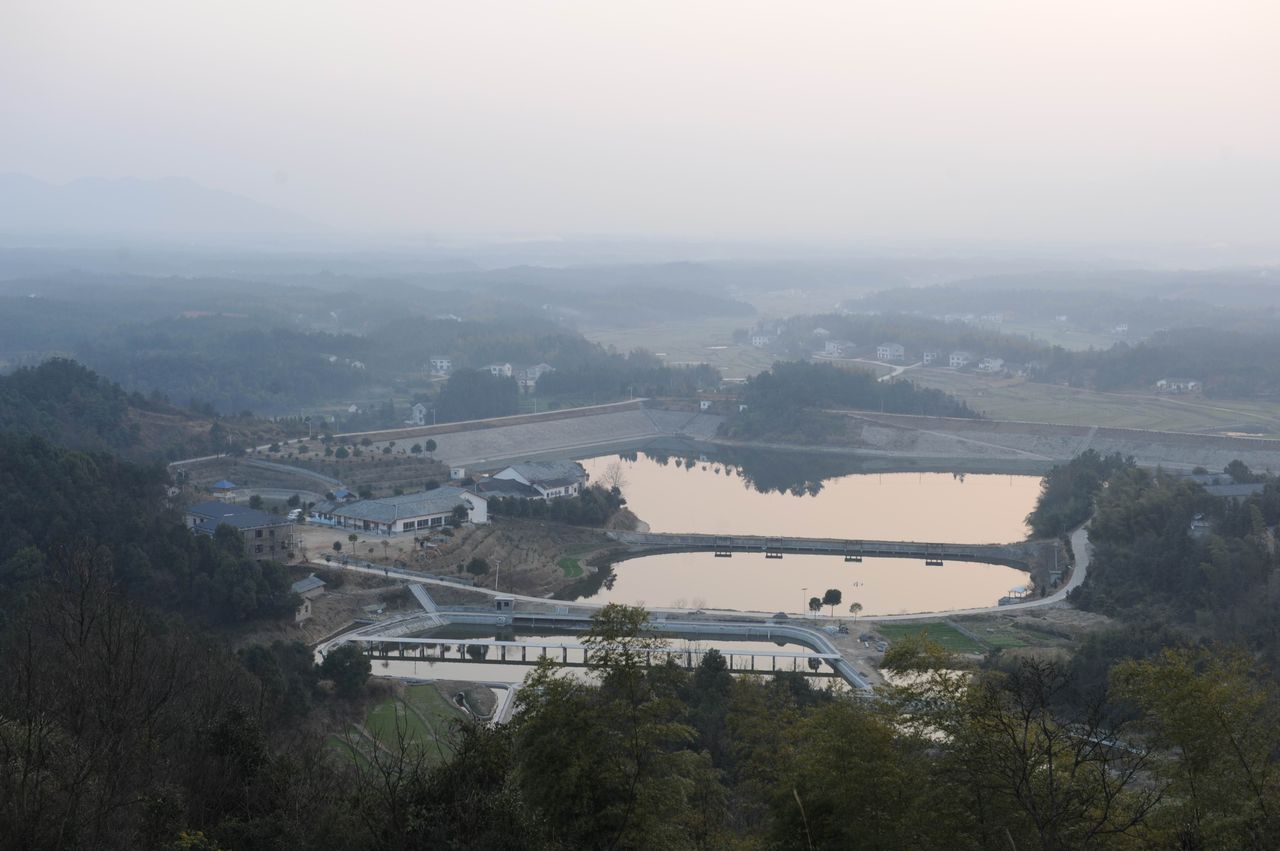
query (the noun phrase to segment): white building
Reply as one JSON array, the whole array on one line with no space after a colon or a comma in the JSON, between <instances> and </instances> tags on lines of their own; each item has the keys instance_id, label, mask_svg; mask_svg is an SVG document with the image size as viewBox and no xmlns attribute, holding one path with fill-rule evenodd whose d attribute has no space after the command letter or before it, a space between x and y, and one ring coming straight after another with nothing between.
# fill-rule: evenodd
<instances>
[{"instance_id":1,"label":"white building","mask_svg":"<svg viewBox=\"0 0 1280 851\"><path fill-rule=\"evenodd\" d=\"M1002 371L1004 367L1004 361L999 358L988 357L981 360L977 367L978 371L986 373L996 373Z\"/></svg>"},{"instance_id":2,"label":"white building","mask_svg":"<svg viewBox=\"0 0 1280 851\"><path fill-rule=\"evenodd\" d=\"M824 354L831 357L846 357L852 354L856 347L854 343L847 341L828 340L824 344Z\"/></svg>"},{"instance_id":3,"label":"white building","mask_svg":"<svg viewBox=\"0 0 1280 851\"><path fill-rule=\"evenodd\" d=\"M425 425L426 420L426 416L429 410L423 403L419 402L411 406L410 411L410 417L408 422L413 425Z\"/></svg>"},{"instance_id":4,"label":"white building","mask_svg":"<svg viewBox=\"0 0 1280 851\"><path fill-rule=\"evenodd\" d=\"M312 600L323 595L325 591L325 582L312 572L308 577L293 583L291 587L292 593L298 594L301 599L300 604L295 613L295 623L301 624L312 616Z\"/></svg>"},{"instance_id":5,"label":"white building","mask_svg":"<svg viewBox=\"0 0 1280 851\"><path fill-rule=\"evenodd\" d=\"M585 484L588 476L582 465L573 461L552 461L550 462L528 462L511 466L493 475L493 479L514 482L532 488L543 500L577 495Z\"/></svg>"},{"instance_id":6,"label":"white building","mask_svg":"<svg viewBox=\"0 0 1280 851\"><path fill-rule=\"evenodd\" d=\"M431 374L448 375L452 370L452 363L451 358L446 356L432 356L429 361Z\"/></svg>"},{"instance_id":7,"label":"white building","mask_svg":"<svg viewBox=\"0 0 1280 851\"><path fill-rule=\"evenodd\" d=\"M1197 393L1201 388L1201 383L1196 380L1181 378L1166 378L1156 382L1155 388L1159 393L1178 394Z\"/></svg>"},{"instance_id":8,"label":"white building","mask_svg":"<svg viewBox=\"0 0 1280 851\"><path fill-rule=\"evenodd\" d=\"M310 510L308 518L311 523L375 534L390 535L442 527L453 521L455 509L461 507L465 510L467 521L476 524L488 523L487 501L484 497L463 488L452 486L443 486L432 490L403 495L345 503L330 501L318 503Z\"/></svg>"},{"instance_id":9,"label":"white building","mask_svg":"<svg viewBox=\"0 0 1280 851\"><path fill-rule=\"evenodd\" d=\"M934 350L928 350L922 353L922 361L924 365L930 365L941 360L941 352Z\"/></svg>"},{"instance_id":10,"label":"white building","mask_svg":"<svg viewBox=\"0 0 1280 851\"><path fill-rule=\"evenodd\" d=\"M877 359L886 362L902 362L905 358L905 349L901 344L893 343L882 343L877 346Z\"/></svg>"},{"instance_id":11,"label":"white building","mask_svg":"<svg viewBox=\"0 0 1280 851\"><path fill-rule=\"evenodd\" d=\"M520 367L513 372L520 391L524 393L531 393L535 391L538 380L544 375L555 370L549 364L541 363L534 365Z\"/></svg>"},{"instance_id":12,"label":"white building","mask_svg":"<svg viewBox=\"0 0 1280 851\"><path fill-rule=\"evenodd\" d=\"M972 362L973 356L968 351L958 350L952 352L949 357L949 367L953 369L960 369Z\"/></svg>"},{"instance_id":13,"label":"white building","mask_svg":"<svg viewBox=\"0 0 1280 851\"><path fill-rule=\"evenodd\" d=\"M769 345L772 339L767 335L761 334L757 334L751 336L751 346L759 348L763 348Z\"/></svg>"},{"instance_id":14,"label":"white building","mask_svg":"<svg viewBox=\"0 0 1280 851\"><path fill-rule=\"evenodd\" d=\"M488 365L484 368L496 377L513 377L513 366L509 363L496 363Z\"/></svg>"}]
</instances>

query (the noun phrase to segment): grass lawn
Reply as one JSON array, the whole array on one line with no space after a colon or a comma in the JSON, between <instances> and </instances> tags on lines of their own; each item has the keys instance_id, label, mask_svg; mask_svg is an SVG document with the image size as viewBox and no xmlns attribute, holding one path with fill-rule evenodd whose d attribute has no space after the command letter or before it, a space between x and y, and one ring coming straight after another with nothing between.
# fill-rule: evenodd
<instances>
[{"instance_id":1,"label":"grass lawn","mask_svg":"<svg viewBox=\"0 0 1280 851\"><path fill-rule=\"evenodd\" d=\"M365 727L377 740L385 745L390 745L397 740L397 729L403 729L411 741L420 744L432 743L434 737L417 713L410 711L397 699L388 699L374 707L365 719Z\"/></svg>"},{"instance_id":2,"label":"grass lawn","mask_svg":"<svg viewBox=\"0 0 1280 851\"><path fill-rule=\"evenodd\" d=\"M431 682L411 685L403 702L398 698L389 698L373 707L367 715L363 726L365 731L385 747L394 750L399 730L404 730L409 740L424 750L430 762L436 764L452 754L454 722L466 717L464 712L452 704ZM327 745L348 759L367 766L373 744L354 727L350 729L351 743L338 735L329 736Z\"/></svg>"},{"instance_id":3,"label":"grass lawn","mask_svg":"<svg viewBox=\"0 0 1280 851\"><path fill-rule=\"evenodd\" d=\"M582 576L584 572L578 559L574 558L566 557L558 560L558 566L563 570L565 578L577 578Z\"/></svg>"},{"instance_id":4,"label":"grass lawn","mask_svg":"<svg viewBox=\"0 0 1280 851\"><path fill-rule=\"evenodd\" d=\"M985 648L950 625L942 622L910 622L896 623L875 623L875 630L891 642L905 637L926 633L930 639L949 651L957 653L981 653Z\"/></svg>"}]
</instances>

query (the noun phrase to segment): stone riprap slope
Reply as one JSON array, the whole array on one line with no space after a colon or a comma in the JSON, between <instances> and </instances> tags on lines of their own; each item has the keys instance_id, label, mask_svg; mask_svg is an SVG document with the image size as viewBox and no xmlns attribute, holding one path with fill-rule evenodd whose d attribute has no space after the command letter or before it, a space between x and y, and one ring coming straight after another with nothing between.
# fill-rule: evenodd
<instances>
[{"instance_id":1,"label":"stone riprap slope","mask_svg":"<svg viewBox=\"0 0 1280 851\"><path fill-rule=\"evenodd\" d=\"M722 421L721 417L706 414L636 408L581 417L522 423L491 428L436 433L431 436L437 443L435 457L447 464L478 467L493 466L513 460L553 455L564 457L587 454L592 451L644 446L647 441L665 437L681 437L694 440L710 440Z\"/></svg>"},{"instance_id":2,"label":"stone riprap slope","mask_svg":"<svg viewBox=\"0 0 1280 851\"><path fill-rule=\"evenodd\" d=\"M1236 458L1256 470L1280 471L1280 441L1255 438L1216 436L1117 428L1097 428L1002 421L935 418L903 415L850 413L846 447L871 455L939 459L963 459L980 460L1011 459L1053 462L1067 460L1088 448L1104 454L1115 452L1134 456L1140 465L1183 469L1200 466L1217 471Z\"/></svg>"}]
</instances>

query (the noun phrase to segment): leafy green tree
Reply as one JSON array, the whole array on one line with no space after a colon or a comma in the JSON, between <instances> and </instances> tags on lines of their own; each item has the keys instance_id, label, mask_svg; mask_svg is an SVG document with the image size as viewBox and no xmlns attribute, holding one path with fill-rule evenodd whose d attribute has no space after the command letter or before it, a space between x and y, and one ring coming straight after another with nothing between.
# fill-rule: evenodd
<instances>
[{"instance_id":1,"label":"leafy green tree","mask_svg":"<svg viewBox=\"0 0 1280 851\"><path fill-rule=\"evenodd\" d=\"M821 598L814 596L809 599L808 603L808 607L811 612L815 614L820 611L823 602Z\"/></svg>"},{"instance_id":2,"label":"leafy green tree","mask_svg":"<svg viewBox=\"0 0 1280 851\"><path fill-rule=\"evenodd\" d=\"M444 422L511 415L518 411L518 388L513 378L495 376L487 370L460 370L453 373L448 380L437 401L438 418Z\"/></svg>"},{"instance_id":3,"label":"leafy green tree","mask_svg":"<svg viewBox=\"0 0 1280 851\"><path fill-rule=\"evenodd\" d=\"M340 696L346 698L355 698L361 694L372 669L370 661L355 644L346 643L330 651L324 658L320 666L320 675L334 683L335 692Z\"/></svg>"},{"instance_id":4,"label":"leafy green tree","mask_svg":"<svg viewBox=\"0 0 1280 851\"><path fill-rule=\"evenodd\" d=\"M1220 654L1171 648L1151 659L1123 661L1112 670L1117 692L1144 710L1141 723L1162 755L1157 776L1169 786L1165 804L1157 815L1170 847L1276 847L1280 840L1280 780L1276 759L1276 730L1280 728L1280 693L1273 679L1260 680L1253 660L1239 651Z\"/></svg>"},{"instance_id":5,"label":"leafy green tree","mask_svg":"<svg viewBox=\"0 0 1280 851\"><path fill-rule=\"evenodd\" d=\"M842 602L842 592L838 589L827 589L824 594L822 599L822 603L829 606L831 616L834 616L834 607Z\"/></svg>"},{"instance_id":6,"label":"leafy green tree","mask_svg":"<svg viewBox=\"0 0 1280 851\"><path fill-rule=\"evenodd\" d=\"M263 500L261 496L257 494L254 494L250 496L248 504L250 508L257 509L261 509L263 504Z\"/></svg>"}]
</instances>

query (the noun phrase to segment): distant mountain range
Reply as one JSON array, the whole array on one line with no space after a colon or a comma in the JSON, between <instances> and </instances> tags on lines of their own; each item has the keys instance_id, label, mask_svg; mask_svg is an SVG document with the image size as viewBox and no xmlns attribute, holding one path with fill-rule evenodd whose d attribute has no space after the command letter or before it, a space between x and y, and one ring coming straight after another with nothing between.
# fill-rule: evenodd
<instances>
[{"instance_id":1,"label":"distant mountain range","mask_svg":"<svg viewBox=\"0 0 1280 851\"><path fill-rule=\"evenodd\" d=\"M184 178L165 178L156 180L84 178L61 184L53 184L20 174L0 174L0 234L133 235L161 237L312 233L322 229L306 218L236 194L211 189Z\"/></svg>"}]
</instances>

